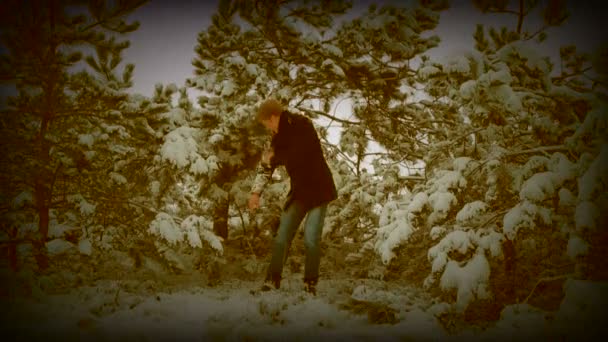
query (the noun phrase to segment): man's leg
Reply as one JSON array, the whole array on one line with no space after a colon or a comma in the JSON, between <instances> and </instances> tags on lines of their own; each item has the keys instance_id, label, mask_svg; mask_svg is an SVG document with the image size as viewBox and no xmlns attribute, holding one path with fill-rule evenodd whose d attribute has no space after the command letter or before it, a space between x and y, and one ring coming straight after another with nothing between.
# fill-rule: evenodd
<instances>
[{"instance_id":1,"label":"man's leg","mask_svg":"<svg viewBox=\"0 0 608 342\"><path fill-rule=\"evenodd\" d=\"M292 201L290 205L282 212L279 227L274 241L272 255L267 275L267 279L273 282L277 288L281 280L281 276L286 254L291 241L292 240L299 225L304 217L305 213L301 204L296 201Z\"/></svg>"},{"instance_id":2,"label":"man's leg","mask_svg":"<svg viewBox=\"0 0 608 342\"><path fill-rule=\"evenodd\" d=\"M323 205L314 208L309 211L306 220L304 230L304 242L306 250L306 255L304 281L306 284L308 291L315 293L315 286L318 280L319 275L320 255L321 257L320 242L327 205Z\"/></svg>"}]
</instances>

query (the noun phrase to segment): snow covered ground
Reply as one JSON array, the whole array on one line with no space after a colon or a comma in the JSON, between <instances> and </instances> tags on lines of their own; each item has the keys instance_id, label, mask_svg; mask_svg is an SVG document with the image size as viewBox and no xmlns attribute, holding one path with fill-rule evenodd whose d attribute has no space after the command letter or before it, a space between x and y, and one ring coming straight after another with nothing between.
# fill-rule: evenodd
<instances>
[{"instance_id":1,"label":"snow covered ground","mask_svg":"<svg viewBox=\"0 0 608 342\"><path fill-rule=\"evenodd\" d=\"M278 291L251 294L250 290L259 286L259 282L237 281L225 283L218 287L193 286L159 292L153 289L151 283L130 281L99 281L92 286L79 287L64 294L44 295L34 299L2 298L4 318L0 327L4 333L28 340L46 340L57 338L64 340L102 340L157 341L162 340L231 341L299 341L322 340L342 341L359 340L365 341L388 340L517 340L534 338L574 340L592 334L599 336L602 326L602 315L606 310L608 284L568 280L565 286L567 294L558 313L547 313L524 304L510 306L503 310L502 319L493 327L485 331L469 329L454 335L448 334L435 316L449 308L447 304L437 302L416 289L369 280L327 280L319 285L319 294L315 297L301 291L301 283L289 278ZM390 320L373 324L372 319L376 314L376 322L383 312Z\"/></svg>"}]
</instances>

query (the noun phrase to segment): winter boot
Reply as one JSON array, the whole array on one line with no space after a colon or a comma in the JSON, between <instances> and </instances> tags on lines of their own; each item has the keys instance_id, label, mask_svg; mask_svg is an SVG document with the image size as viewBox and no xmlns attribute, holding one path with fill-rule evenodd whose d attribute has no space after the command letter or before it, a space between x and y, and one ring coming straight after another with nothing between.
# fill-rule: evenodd
<instances>
[{"instance_id":1,"label":"winter boot","mask_svg":"<svg viewBox=\"0 0 608 342\"><path fill-rule=\"evenodd\" d=\"M317 280L304 280L304 290L308 293L313 294L311 295L316 295L316 288Z\"/></svg>"},{"instance_id":2,"label":"winter boot","mask_svg":"<svg viewBox=\"0 0 608 342\"><path fill-rule=\"evenodd\" d=\"M279 289L280 287L281 278L280 277L272 276L267 276L263 284L260 289L260 291L265 292L269 291L273 289Z\"/></svg>"}]
</instances>

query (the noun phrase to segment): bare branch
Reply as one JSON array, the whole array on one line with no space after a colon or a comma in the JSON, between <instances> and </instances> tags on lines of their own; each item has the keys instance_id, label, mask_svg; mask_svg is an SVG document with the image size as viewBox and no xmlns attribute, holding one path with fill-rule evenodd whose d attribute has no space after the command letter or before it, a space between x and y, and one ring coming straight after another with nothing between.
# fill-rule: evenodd
<instances>
[{"instance_id":1,"label":"bare branch","mask_svg":"<svg viewBox=\"0 0 608 342\"><path fill-rule=\"evenodd\" d=\"M515 151L507 153L502 157L510 157L525 154L541 153L551 151L562 151L566 152L569 150L563 145L557 145L553 146L543 146L520 151Z\"/></svg>"},{"instance_id":2,"label":"bare branch","mask_svg":"<svg viewBox=\"0 0 608 342\"><path fill-rule=\"evenodd\" d=\"M361 124L361 122L350 121L348 120L342 119L326 113L325 112L312 109L303 107L295 107L298 109L302 111L311 113L316 115L320 115L328 118L341 123L357 125Z\"/></svg>"}]
</instances>

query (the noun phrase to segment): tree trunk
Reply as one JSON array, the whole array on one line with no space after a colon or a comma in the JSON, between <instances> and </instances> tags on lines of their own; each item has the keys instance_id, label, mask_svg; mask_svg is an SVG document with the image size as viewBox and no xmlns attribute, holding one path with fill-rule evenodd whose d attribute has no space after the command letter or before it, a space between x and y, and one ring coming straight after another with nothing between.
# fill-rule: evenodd
<instances>
[{"instance_id":1,"label":"tree trunk","mask_svg":"<svg viewBox=\"0 0 608 342\"><path fill-rule=\"evenodd\" d=\"M38 235L36 240L33 244L36 261L40 270L45 270L48 266L48 258L46 248L46 242L48 237L49 225L49 213L52 193L51 176L48 168L50 161L50 142L45 138L49 123L50 113L43 117L38 139L38 153L39 171L36 176L35 185L35 198L38 217Z\"/></svg>"},{"instance_id":2,"label":"tree trunk","mask_svg":"<svg viewBox=\"0 0 608 342\"><path fill-rule=\"evenodd\" d=\"M17 271L18 267L17 243L9 243L8 248L8 256L10 264L10 266L13 271ZM8 230L9 240L13 240L17 239L18 235L18 229L13 226Z\"/></svg>"},{"instance_id":3,"label":"tree trunk","mask_svg":"<svg viewBox=\"0 0 608 342\"><path fill-rule=\"evenodd\" d=\"M229 203L226 199L226 201L217 202L214 213L214 218L213 229L215 234L221 237L225 240L228 238L228 223L229 207Z\"/></svg>"},{"instance_id":4,"label":"tree trunk","mask_svg":"<svg viewBox=\"0 0 608 342\"><path fill-rule=\"evenodd\" d=\"M38 225L38 235L33 244L36 261L40 270L45 270L48 266L48 257L46 251L46 241L48 236L49 224L49 208L47 203L49 203L47 196L46 185L40 180L38 180L35 188L35 192L38 216L39 220Z\"/></svg>"}]
</instances>

